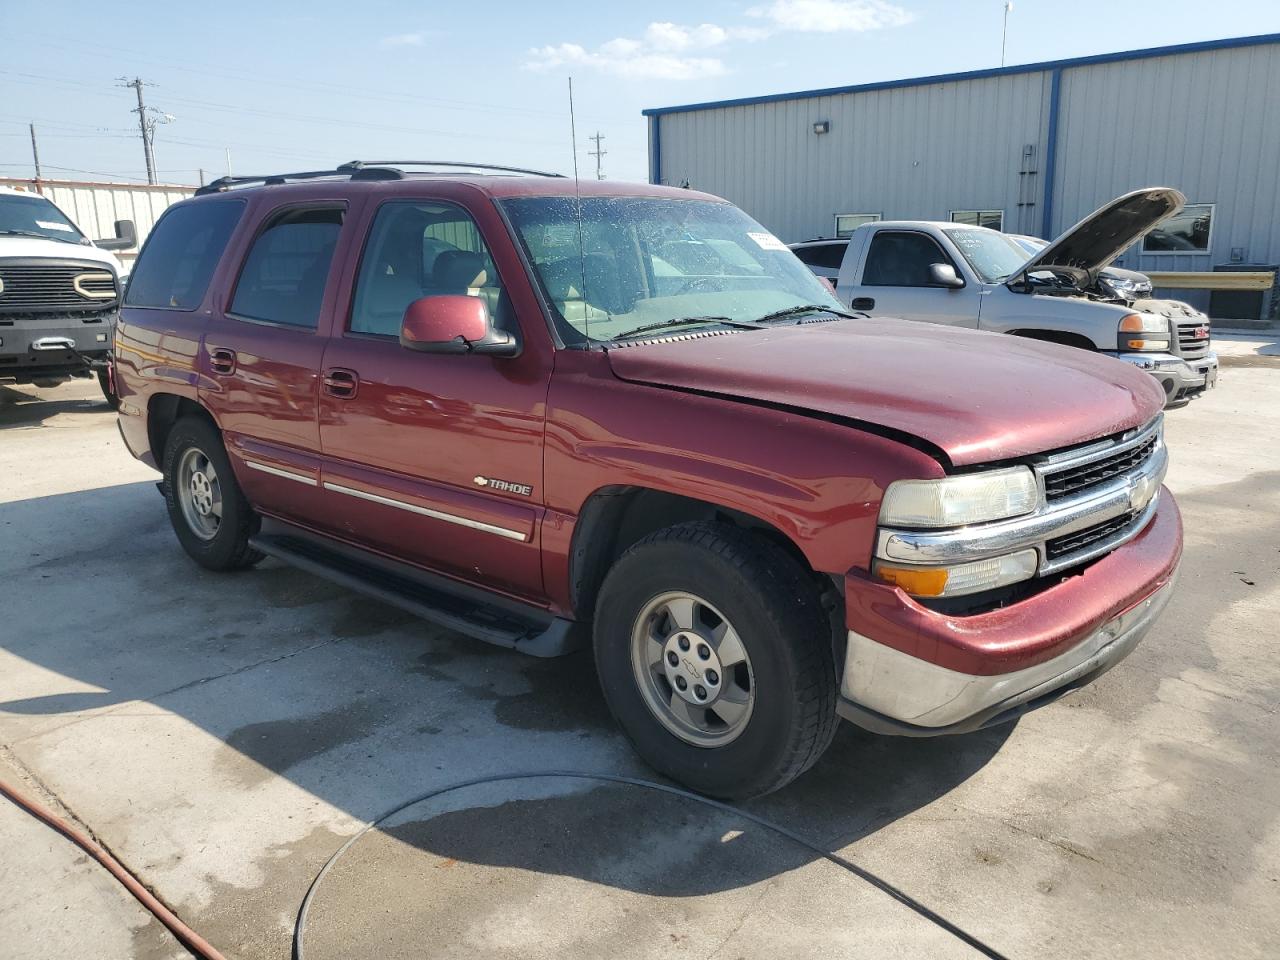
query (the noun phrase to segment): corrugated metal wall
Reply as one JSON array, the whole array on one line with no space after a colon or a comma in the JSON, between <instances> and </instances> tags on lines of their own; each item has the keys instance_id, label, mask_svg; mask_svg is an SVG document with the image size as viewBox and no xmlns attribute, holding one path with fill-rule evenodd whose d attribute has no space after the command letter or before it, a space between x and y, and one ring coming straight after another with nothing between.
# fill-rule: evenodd
<instances>
[{"instance_id":1,"label":"corrugated metal wall","mask_svg":"<svg viewBox=\"0 0 1280 960\"><path fill-rule=\"evenodd\" d=\"M740 205L787 242L834 234L834 216L843 213L880 213L887 219L947 218L951 209L1004 209L1006 229L1036 233L1038 207L1019 206L1019 201L1035 197L1040 188L1028 191L1022 170L1024 146L1032 144L1037 154L1047 126L1048 74L1021 75L670 114L660 117L662 180L720 195ZM830 133L815 135L813 123L829 119Z\"/></svg>"},{"instance_id":2,"label":"corrugated metal wall","mask_svg":"<svg viewBox=\"0 0 1280 960\"><path fill-rule=\"evenodd\" d=\"M956 209L1003 209L1006 231L1041 235L1053 68L1048 64L1018 73L667 113L650 118L651 151L659 141L662 182L708 191L736 202L787 242L833 234L835 214L880 213L887 219L943 219ZM1280 42L1258 37L1260 42L1108 62L1062 63L1050 236L1056 235L1113 197L1140 186L1171 185L1183 191L1193 203L1215 203L1210 250L1206 253L1144 255L1135 247L1122 258L1121 264L1142 270L1207 270L1230 261L1232 248L1243 248L1246 263L1274 264L1280 260ZM815 135L813 122L830 120L830 134ZM1178 298L1208 301L1199 294L1180 293ZM1022 153L1028 144L1035 153L1024 165Z\"/></svg>"},{"instance_id":3,"label":"corrugated metal wall","mask_svg":"<svg viewBox=\"0 0 1280 960\"><path fill-rule=\"evenodd\" d=\"M67 214L90 239L114 237L114 223L118 220L133 220L140 245L162 212L169 206L193 195L196 188L176 185L149 185L50 180L41 179L40 184L41 192ZM0 185L36 192L34 180L0 178ZM130 260L137 255L137 247L115 253L123 260Z\"/></svg>"}]
</instances>

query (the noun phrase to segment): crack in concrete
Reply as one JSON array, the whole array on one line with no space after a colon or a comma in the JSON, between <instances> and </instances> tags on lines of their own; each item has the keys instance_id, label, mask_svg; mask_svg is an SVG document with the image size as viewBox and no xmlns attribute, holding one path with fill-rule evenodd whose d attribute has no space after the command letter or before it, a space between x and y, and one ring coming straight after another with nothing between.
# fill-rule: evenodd
<instances>
[{"instance_id":1,"label":"crack in concrete","mask_svg":"<svg viewBox=\"0 0 1280 960\"><path fill-rule=\"evenodd\" d=\"M703 960L713 960L739 932L747 920L777 881L773 879L765 883L759 893L754 897L749 905L743 910L741 915L733 927L715 947L706 956Z\"/></svg>"}]
</instances>

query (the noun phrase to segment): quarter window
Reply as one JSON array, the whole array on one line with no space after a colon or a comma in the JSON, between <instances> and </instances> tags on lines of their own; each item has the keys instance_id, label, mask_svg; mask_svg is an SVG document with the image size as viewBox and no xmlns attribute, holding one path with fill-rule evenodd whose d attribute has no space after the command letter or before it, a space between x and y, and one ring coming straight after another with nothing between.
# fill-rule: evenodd
<instances>
[{"instance_id":1,"label":"quarter window","mask_svg":"<svg viewBox=\"0 0 1280 960\"><path fill-rule=\"evenodd\" d=\"M876 222L882 220L882 215L878 213L862 213L860 214L845 214L837 215L835 219L835 237L840 238L849 238L858 227L867 223Z\"/></svg>"},{"instance_id":2,"label":"quarter window","mask_svg":"<svg viewBox=\"0 0 1280 960\"><path fill-rule=\"evenodd\" d=\"M204 200L172 208L163 215L152 230L131 275L125 299L126 306L193 311L203 300L212 276L244 209L244 200Z\"/></svg>"},{"instance_id":3,"label":"quarter window","mask_svg":"<svg viewBox=\"0 0 1280 960\"><path fill-rule=\"evenodd\" d=\"M812 267L838 269L841 265L848 245L844 243L824 243L796 248L794 252L803 263Z\"/></svg>"},{"instance_id":4,"label":"quarter window","mask_svg":"<svg viewBox=\"0 0 1280 960\"><path fill-rule=\"evenodd\" d=\"M1143 238L1143 253L1206 253L1209 249L1214 204L1188 204L1178 213L1161 223Z\"/></svg>"},{"instance_id":5,"label":"quarter window","mask_svg":"<svg viewBox=\"0 0 1280 960\"><path fill-rule=\"evenodd\" d=\"M920 233L883 231L873 237L867 257L863 281L864 285L918 287L931 286L928 267L931 263L955 264L932 238Z\"/></svg>"},{"instance_id":6,"label":"quarter window","mask_svg":"<svg viewBox=\"0 0 1280 960\"><path fill-rule=\"evenodd\" d=\"M971 226L979 226L999 231L1003 230L1003 210L969 210L965 211L951 211L950 220L955 223Z\"/></svg>"},{"instance_id":7,"label":"quarter window","mask_svg":"<svg viewBox=\"0 0 1280 960\"><path fill-rule=\"evenodd\" d=\"M306 207L289 210L276 216L255 240L244 263L229 312L240 318L305 328L316 328L333 254L341 227L344 213L343 209Z\"/></svg>"},{"instance_id":8,"label":"quarter window","mask_svg":"<svg viewBox=\"0 0 1280 960\"><path fill-rule=\"evenodd\" d=\"M352 333L398 336L407 305L422 297L453 294L474 296L485 300L498 329L512 329L511 309L488 249L473 218L458 205L440 202L390 202L380 207L369 234L356 287L349 327Z\"/></svg>"}]
</instances>

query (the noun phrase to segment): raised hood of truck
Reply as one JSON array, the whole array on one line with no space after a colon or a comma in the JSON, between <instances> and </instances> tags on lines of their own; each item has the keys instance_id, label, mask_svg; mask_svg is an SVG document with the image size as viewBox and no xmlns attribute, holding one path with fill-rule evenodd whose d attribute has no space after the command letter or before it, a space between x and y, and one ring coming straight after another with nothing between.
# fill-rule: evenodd
<instances>
[{"instance_id":1,"label":"raised hood of truck","mask_svg":"<svg viewBox=\"0 0 1280 960\"><path fill-rule=\"evenodd\" d=\"M900 320L853 319L654 342L641 341L608 349L613 374L624 380L819 413L880 430L925 440L957 466L999 461L1094 440L1148 423L1162 409L1165 396L1152 377L1128 364L1081 350L1003 335Z\"/></svg>"},{"instance_id":2,"label":"raised hood of truck","mask_svg":"<svg viewBox=\"0 0 1280 960\"><path fill-rule=\"evenodd\" d=\"M1011 286L1017 285L1025 274L1046 270L1069 274L1076 283L1085 286L1095 281L1098 272L1108 266L1126 249L1154 227L1181 209L1187 198L1176 189L1165 187L1151 187L1133 191L1111 201L1078 223L1045 247L1006 282Z\"/></svg>"}]
</instances>

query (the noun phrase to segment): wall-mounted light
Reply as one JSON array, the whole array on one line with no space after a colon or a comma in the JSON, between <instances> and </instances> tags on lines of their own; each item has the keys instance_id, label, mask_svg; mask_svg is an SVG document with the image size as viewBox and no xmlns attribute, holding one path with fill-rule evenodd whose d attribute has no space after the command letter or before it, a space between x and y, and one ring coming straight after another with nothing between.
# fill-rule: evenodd
<instances>
[{"instance_id":1,"label":"wall-mounted light","mask_svg":"<svg viewBox=\"0 0 1280 960\"><path fill-rule=\"evenodd\" d=\"M814 134L821 135L829 133L831 124L829 120L824 120L820 121L814 122L813 127Z\"/></svg>"}]
</instances>

